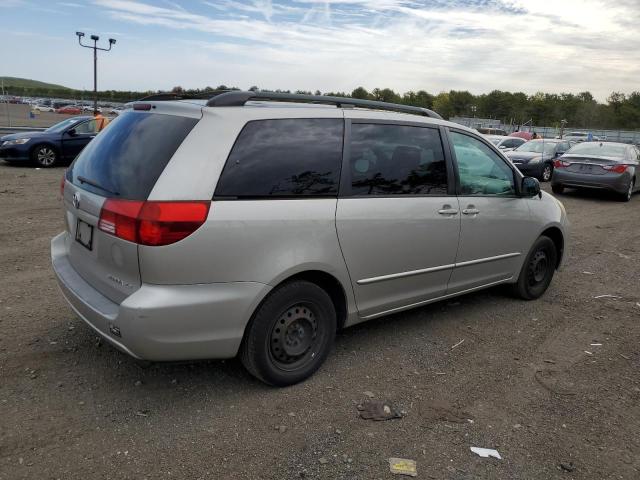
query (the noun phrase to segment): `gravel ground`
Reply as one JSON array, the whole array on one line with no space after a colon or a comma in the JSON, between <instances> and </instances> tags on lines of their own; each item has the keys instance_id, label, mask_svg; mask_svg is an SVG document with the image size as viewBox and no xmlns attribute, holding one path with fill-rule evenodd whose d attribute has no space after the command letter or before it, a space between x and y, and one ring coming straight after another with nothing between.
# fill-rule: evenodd
<instances>
[{"instance_id":1,"label":"gravel ground","mask_svg":"<svg viewBox=\"0 0 640 480\"><path fill-rule=\"evenodd\" d=\"M497 288L371 322L342 331L325 366L310 381L285 389L270 388L249 377L237 360L175 364L155 364L147 368L99 341L89 328L73 315L58 291L49 262L49 239L63 228L57 189L63 169L39 170L0 165L0 415L0 479L284 479L307 478L348 479L390 479L388 457L416 459L419 479L640 478L640 303L640 195L627 204L594 193L572 192L562 196L572 224L571 253L544 298L533 302L514 300ZM376 423L359 419L355 406L368 396L391 401L405 418ZM498 449L503 459L479 458L469 450L472 446ZM593 298L600 295L615 295L620 298Z\"/></svg>"}]
</instances>

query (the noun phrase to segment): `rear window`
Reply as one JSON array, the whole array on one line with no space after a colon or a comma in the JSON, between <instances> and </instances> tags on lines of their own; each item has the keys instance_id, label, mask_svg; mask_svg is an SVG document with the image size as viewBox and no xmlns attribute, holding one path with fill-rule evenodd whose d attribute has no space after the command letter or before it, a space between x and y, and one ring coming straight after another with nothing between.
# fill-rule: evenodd
<instances>
[{"instance_id":1,"label":"rear window","mask_svg":"<svg viewBox=\"0 0 640 480\"><path fill-rule=\"evenodd\" d=\"M343 134L343 119L279 119L277 120L260 120L247 123L237 139L224 168L216 190L215 195L221 197L253 198L262 197L336 196L338 189L342 154Z\"/></svg>"},{"instance_id":2,"label":"rear window","mask_svg":"<svg viewBox=\"0 0 640 480\"><path fill-rule=\"evenodd\" d=\"M67 173L67 179L79 187L102 196L136 200L146 200L160 175L175 152L198 121L197 118L129 111L122 114L112 122L93 140L86 147L72 164Z\"/></svg>"},{"instance_id":3,"label":"rear window","mask_svg":"<svg viewBox=\"0 0 640 480\"><path fill-rule=\"evenodd\" d=\"M616 157L625 158L627 147L622 145L611 144L595 142L589 142L585 143L577 144L566 153L578 155L590 155L597 156Z\"/></svg>"}]
</instances>

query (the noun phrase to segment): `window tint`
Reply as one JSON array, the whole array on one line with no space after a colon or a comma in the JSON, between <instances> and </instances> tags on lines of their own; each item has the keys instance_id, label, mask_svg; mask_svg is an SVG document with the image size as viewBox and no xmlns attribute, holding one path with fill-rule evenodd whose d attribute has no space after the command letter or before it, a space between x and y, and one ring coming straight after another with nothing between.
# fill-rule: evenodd
<instances>
[{"instance_id":1,"label":"window tint","mask_svg":"<svg viewBox=\"0 0 640 480\"><path fill-rule=\"evenodd\" d=\"M415 195L447 195L447 170L440 135L437 129L420 127L373 124L352 124L350 161L351 189L352 195L390 195L394 194Z\"/></svg>"},{"instance_id":2,"label":"window tint","mask_svg":"<svg viewBox=\"0 0 640 480\"><path fill-rule=\"evenodd\" d=\"M343 119L283 119L253 121L248 123L241 132L230 154L220 178L215 194L219 196L248 197L276 197L337 195L342 155L343 133Z\"/></svg>"},{"instance_id":3,"label":"window tint","mask_svg":"<svg viewBox=\"0 0 640 480\"><path fill-rule=\"evenodd\" d=\"M68 169L67 177L73 184L102 196L116 196L123 199L146 200L151 190L170 159L199 119L178 116L129 111L119 116L99 135L88 144Z\"/></svg>"},{"instance_id":4,"label":"window tint","mask_svg":"<svg viewBox=\"0 0 640 480\"><path fill-rule=\"evenodd\" d=\"M79 134L88 134L97 133L96 122L95 120L88 120L90 121L83 122L79 124L74 128L76 133Z\"/></svg>"},{"instance_id":5,"label":"window tint","mask_svg":"<svg viewBox=\"0 0 640 480\"><path fill-rule=\"evenodd\" d=\"M515 188L513 172L509 166L492 150L482 142L470 136L455 132L451 132L451 137L457 161L462 195L503 195L507 196L515 194Z\"/></svg>"}]
</instances>

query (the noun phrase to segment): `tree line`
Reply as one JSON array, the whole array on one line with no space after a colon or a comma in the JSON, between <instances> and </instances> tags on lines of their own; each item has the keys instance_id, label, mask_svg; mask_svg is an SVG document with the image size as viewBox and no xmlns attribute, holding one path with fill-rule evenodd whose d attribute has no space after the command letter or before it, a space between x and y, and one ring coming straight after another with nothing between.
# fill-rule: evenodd
<instances>
[{"instance_id":1,"label":"tree line","mask_svg":"<svg viewBox=\"0 0 640 480\"><path fill-rule=\"evenodd\" d=\"M500 119L503 123L521 125L530 121L535 125L558 126L562 120L566 120L568 126L579 128L616 129L640 129L640 90L628 94L614 92L607 98L606 103L597 102L590 92L553 94L540 92L533 95L528 95L522 92L509 92L497 90L485 94L475 95L467 91L453 90L436 94L432 94L422 90L399 93L389 88L375 88L370 91L362 87L358 87L351 92L335 92L275 90L273 92L341 96L382 101L417 106L432 109L447 119L458 116ZM89 101L93 99L93 92L80 90L24 87L8 87L6 92L11 95L50 97ZM97 92L99 101L125 102L163 91L124 91L106 90ZM200 89L184 89L179 86L174 87L170 92L188 95L203 95L216 90L239 90L238 87L219 86ZM249 90L261 90L256 86L252 86Z\"/></svg>"}]
</instances>

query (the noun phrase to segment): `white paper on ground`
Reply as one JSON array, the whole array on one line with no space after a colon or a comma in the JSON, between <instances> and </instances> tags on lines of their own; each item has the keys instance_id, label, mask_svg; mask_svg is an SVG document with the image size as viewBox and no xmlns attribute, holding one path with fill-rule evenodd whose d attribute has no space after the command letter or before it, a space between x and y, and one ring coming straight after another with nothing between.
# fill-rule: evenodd
<instances>
[{"instance_id":1,"label":"white paper on ground","mask_svg":"<svg viewBox=\"0 0 640 480\"><path fill-rule=\"evenodd\" d=\"M484 458L493 457L499 459L501 459L501 457L497 450L477 447L470 447L471 451Z\"/></svg>"}]
</instances>

